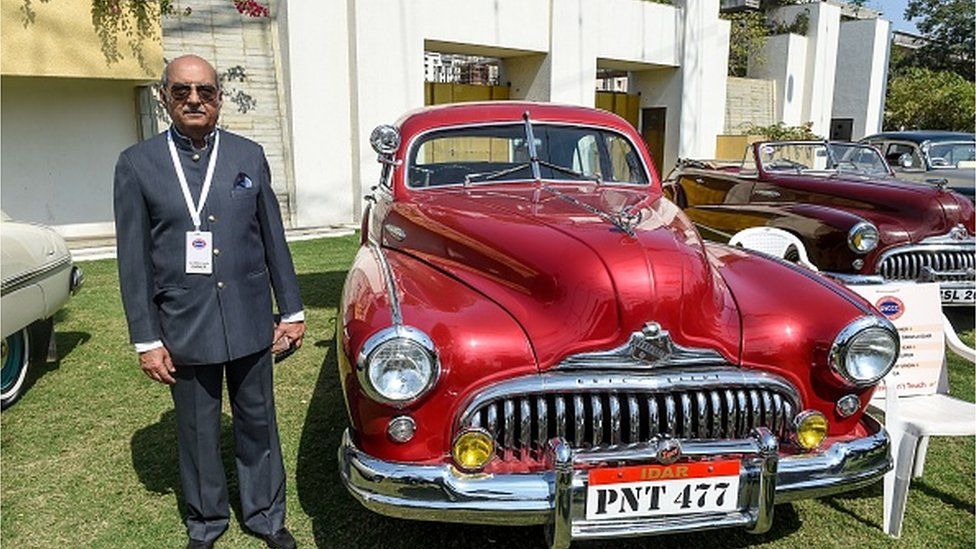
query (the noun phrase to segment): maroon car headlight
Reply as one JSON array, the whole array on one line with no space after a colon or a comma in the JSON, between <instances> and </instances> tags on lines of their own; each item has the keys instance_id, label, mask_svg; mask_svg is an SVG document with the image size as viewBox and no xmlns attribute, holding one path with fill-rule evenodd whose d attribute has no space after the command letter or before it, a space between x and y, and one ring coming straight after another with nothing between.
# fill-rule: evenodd
<instances>
[{"instance_id":1,"label":"maroon car headlight","mask_svg":"<svg viewBox=\"0 0 976 549\"><path fill-rule=\"evenodd\" d=\"M868 222L860 222L850 229L848 236L848 243L851 250L862 254L867 253L876 248L879 242L879 233L877 228L872 224Z\"/></svg>"},{"instance_id":2,"label":"maroon car headlight","mask_svg":"<svg viewBox=\"0 0 976 549\"><path fill-rule=\"evenodd\" d=\"M844 379L855 386L865 386L877 382L892 369L899 354L900 341L897 331L891 323L885 319L871 316L859 318L844 328L834 340L829 356L830 367Z\"/></svg>"},{"instance_id":3,"label":"maroon car headlight","mask_svg":"<svg viewBox=\"0 0 976 549\"><path fill-rule=\"evenodd\" d=\"M397 406L402 406L413 402L432 388L439 374L439 367L433 342L426 334L415 328L407 326L395 326L378 331L366 341L357 359L357 372L361 387L372 399Z\"/></svg>"}]
</instances>

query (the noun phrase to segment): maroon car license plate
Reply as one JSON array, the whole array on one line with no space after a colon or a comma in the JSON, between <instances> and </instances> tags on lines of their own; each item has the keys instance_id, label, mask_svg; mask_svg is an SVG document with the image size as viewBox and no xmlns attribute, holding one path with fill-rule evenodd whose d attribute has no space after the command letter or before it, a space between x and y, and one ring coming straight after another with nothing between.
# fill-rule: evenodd
<instances>
[{"instance_id":1,"label":"maroon car license plate","mask_svg":"<svg viewBox=\"0 0 976 549\"><path fill-rule=\"evenodd\" d=\"M942 303L976 303L976 289L972 288L960 289L940 289Z\"/></svg>"},{"instance_id":2,"label":"maroon car license plate","mask_svg":"<svg viewBox=\"0 0 976 549\"><path fill-rule=\"evenodd\" d=\"M738 507L740 462L735 459L709 462L683 463L668 465L645 465L609 468L599 468L589 471L586 504L586 519L592 520L735 511Z\"/></svg>"}]
</instances>

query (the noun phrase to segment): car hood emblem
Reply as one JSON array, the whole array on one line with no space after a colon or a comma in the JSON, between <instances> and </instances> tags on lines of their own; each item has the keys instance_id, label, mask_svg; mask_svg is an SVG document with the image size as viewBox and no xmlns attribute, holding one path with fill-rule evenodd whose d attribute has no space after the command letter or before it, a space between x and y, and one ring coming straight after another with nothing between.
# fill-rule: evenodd
<instances>
[{"instance_id":1,"label":"car hood emblem","mask_svg":"<svg viewBox=\"0 0 976 549\"><path fill-rule=\"evenodd\" d=\"M674 439L664 439L658 444L657 453L657 460L663 465L668 465L673 463L679 459L682 453L681 447L679 441Z\"/></svg>"},{"instance_id":2,"label":"car hood emblem","mask_svg":"<svg viewBox=\"0 0 976 549\"><path fill-rule=\"evenodd\" d=\"M949 236L954 240L961 241L966 239L968 235L966 227L962 224L958 224L950 231Z\"/></svg>"},{"instance_id":3,"label":"car hood emblem","mask_svg":"<svg viewBox=\"0 0 976 549\"><path fill-rule=\"evenodd\" d=\"M651 364L665 362L674 352L674 345L667 331L663 330L657 322L647 322L641 331L632 335L630 341L630 353L632 358Z\"/></svg>"}]
</instances>

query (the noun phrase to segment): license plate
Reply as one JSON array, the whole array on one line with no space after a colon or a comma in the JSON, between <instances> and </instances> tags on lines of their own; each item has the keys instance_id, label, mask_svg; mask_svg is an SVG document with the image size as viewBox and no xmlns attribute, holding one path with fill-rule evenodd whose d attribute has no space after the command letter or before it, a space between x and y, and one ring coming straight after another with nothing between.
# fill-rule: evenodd
<instances>
[{"instance_id":1,"label":"license plate","mask_svg":"<svg viewBox=\"0 0 976 549\"><path fill-rule=\"evenodd\" d=\"M965 289L941 289L941 301L944 303L976 303L976 289L970 288Z\"/></svg>"},{"instance_id":2,"label":"license plate","mask_svg":"<svg viewBox=\"0 0 976 549\"><path fill-rule=\"evenodd\" d=\"M738 508L740 462L735 459L709 462L683 463L668 465L648 465L593 469L589 472L586 505L586 519L591 520L732 511Z\"/></svg>"}]
</instances>

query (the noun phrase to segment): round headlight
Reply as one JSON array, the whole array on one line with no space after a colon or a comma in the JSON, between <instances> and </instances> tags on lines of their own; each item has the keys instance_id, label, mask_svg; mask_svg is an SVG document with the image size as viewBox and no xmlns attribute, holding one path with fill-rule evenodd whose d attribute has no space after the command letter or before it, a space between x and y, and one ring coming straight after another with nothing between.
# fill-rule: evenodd
<instances>
[{"instance_id":1,"label":"round headlight","mask_svg":"<svg viewBox=\"0 0 976 549\"><path fill-rule=\"evenodd\" d=\"M877 229L873 224L866 222L860 222L850 229L848 236L848 242L850 249L858 253L866 253L876 248L879 242L879 234Z\"/></svg>"},{"instance_id":2,"label":"round headlight","mask_svg":"<svg viewBox=\"0 0 976 549\"><path fill-rule=\"evenodd\" d=\"M827 434L828 430L828 423L824 415L820 412L813 410L805 410L796 416L795 420L796 438L796 442L803 448L807 450L812 450L820 446Z\"/></svg>"},{"instance_id":3,"label":"round headlight","mask_svg":"<svg viewBox=\"0 0 976 549\"><path fill-rule=\"evenodd\" d=\"M494 454L494 441L490 434L482 429L470 429L463 432L456 437L452 450L453 459L460 469L469 472L477 471L482 468L490 461Z\"/></svg>"},{"instance_id":4,"label":"round headlight","mask_svg":"<svg viewBox=\"0 0 976 549\"><path fill-rule=\"evenodd\" d=\"M835 340L831 348L829 360L831 367L844 379L857 386L868 385L881 379L892 369L899 354L900 341L894 326L887 320L876 317L863 317L853 322L843 329Z\"/></svg>"},{"instance_id":5,"label":"round headlight","mask_svg":"<svg viewBox=\"0 0 976 549\"><path fill-rule=\"evenodd\" d=\"M358 369L361 385L372 398L384 402L395 404L405 404L415 400L430 389L433 385L438 373L438 365L431 340L422 332L414 328L403 326L398 326L382 330L367 340L358 360Z\"/></svg>"}]
</instances>

